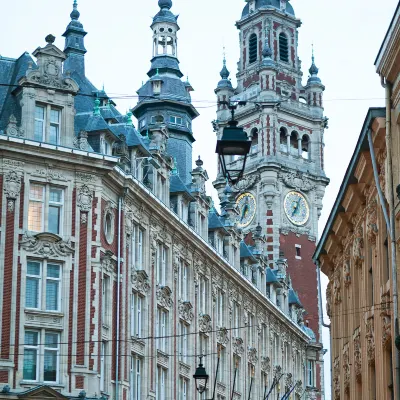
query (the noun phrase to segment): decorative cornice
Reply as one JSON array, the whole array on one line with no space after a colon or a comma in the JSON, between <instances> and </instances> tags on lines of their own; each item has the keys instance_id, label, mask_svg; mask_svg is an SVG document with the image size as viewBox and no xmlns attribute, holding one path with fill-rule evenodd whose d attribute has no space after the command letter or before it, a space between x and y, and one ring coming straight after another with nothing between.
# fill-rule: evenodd
<instances>
[{"instance_id":1,"label":"decorative cornice","mask_svg":"<svg viewBox=\"0 0 400 400\"><path fill-rule=\"evenodd\" d=\"M34 235L30 234L29 232L25 232L20 242L21 247L28 252L40 256L44 258L62 258L66 257L70 255L74 255L75 251L70 241L66 241L62 240L59 236L51 233L41 233Z\"/></svg>"}]
</instances>

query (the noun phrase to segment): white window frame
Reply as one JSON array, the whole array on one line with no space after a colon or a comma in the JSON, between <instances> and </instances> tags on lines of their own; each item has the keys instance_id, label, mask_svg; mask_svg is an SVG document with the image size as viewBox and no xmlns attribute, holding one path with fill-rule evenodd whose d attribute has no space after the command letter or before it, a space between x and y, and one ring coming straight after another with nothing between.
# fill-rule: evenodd
<instances>
[{"instance_id":1,"label":"white window frame","mask_svg":"<svg viewBox=\"0 0 400 400\"><path fill-rule=\"evenodd\" d=\"M188 344L188 340L189 326L187 325L182 321L180 321L179 325L181 338L180 336L179 351L180 361L187 364Z\"/></svg>"},{"instance_id":2,"label":"white window frame","mask_svg":"<svg viewBox=\"0 0 400 400\"><path fill-rule=\"evenodd\" d=\"M109 319L110 315L109 310L109 305L111 304L110 300L111 288L110 289L111 283L111 278L109 275L103 274L102 281L102 308L101 312L102 318L102 325L107 326L109 326L110 322Z\"/></svg>"},{"instance_id":3,"label":"white window frame","mask_svg":"<svg viewBox=\"0 0 400 400\"><path fill-rule=\"evenodd\" d=\"M142 316L143 300L144 300L142 296L140 296L138 292L133 292L131 296L131 336L136 336L134 337L140 338L142 335L142 320L143 314Z\"/></svg>"},{"instance_id":4,"label":"white window frame","mask_svg":"<svg viewBox=\"0 0 400 400\"><path fill-rule=\"evenodd\" d=\"M36 138L36 122L40 122L43 124L42 129L42 136L40 142L45 141L46 123L46 107L45 105L37 104L35 106L35 116L34 135L34 140L36 140L39 138ZM44 109L43 110L43 119L36 116L36 112L38 108Z\"/></svg>"},{"instance_id":5,"label":"white window frame","mask_svg":"<svg viewBox=\"0 0 400 400\"><path fill-rule=\"evenodd\" d=\"M204 275L200 275L200 281L199 302L199 309L200 313L205 314L207 314L208 288L209 282L208 280Z\"/></svg>"},{"instance_id":6,"label":"white window frame","mask_svg":"<svg viewBox=\"0 0 400 400\"><path fill-rule=\"evenodd\" d=\"M169 122L172 124L182 126L184 126L183 119L184 118L175 115L171 115L169 118Z\"/></svg>"},{"instance_id":7,"label":"white window frame","mask_svg":"<svg viewBox=\"0 0 400 400\"><path fill-rule=\"evenodd\" d=\"M166 246L162 244L158 244L157 255L157 278L158 284L162 286L166 286L166 268L167 262L168 250Z\"/></svg>"},{"instance_id":8,"label":"white window frame","mask_svg":"<svg viewBox=\"0 0 400 400\"><path fill-rule=\"evenodd\" d=\"M157 335L156 333L157 339L157 349L165 353L167 352L167 338L166 338L168 330L168 312L165 310L159 307L158 309L157 307Z\"/></svg>"},{"instance_id":9,"label":"white window frame","mask_svg":"<svg viewBox=\"0 0 400 400\"><path fill-rule=\"evenodd\" d=\"M224 307L225 299L223 290L220 288L218 288L217 293L217 323L219 327L223 327L224 325Z\"/></svg>"},{"instance_id":10,"label":"white window frame","mask_svg":"<svg viewBox=\"0 0 400 400\"><path fill-rule=\"evenodd\" d=\"M182 400L188 400L188 390L189 382L186 378L182 377L180 377L180 388L179 395L180 393L179 399Z\"/></svg>"},{"instance_id":11,"label":"white window frame","mask_svg":"<svg viewBox=\"0 0 400 400\"><path fill-rule=\"evenodd\" d=\"M310 387L315 387L315 361L313 360L307 360L307 386Z\"/></svg>"},{"instance_id":12,"label":"white window frame","mask_svg":"<svg viewBox=\"0 0 400 400\"><path fill-rule=\"evenodd\" d=\"M156 384L156 400L167 400L166 394L167 392L166 388L167 376L167 370L160 366L157 367Z\"/></svg>"},{"instance_id":13,"label":"white window frame","mask_svg":"<svg viewBox=\"0 0 400 400\"><path fill-rule=\"evenodd\" d=\"M183 261L185 260L180 259L179 264L179 286L180 292L179 290L180 299L184 301L188 301L188 279L189 269L188 265Z\"/></svg>"},{"instance_id":14,"label":"white window frame","mask_svg":"<svg viewBox=\"0 0 400 400\"><path fill-rule=\"evenodd\" d=\"M40 356L39 358L40 350L41 337L40 331L33 329L26 329L24 333L26 334L27 332L36 333L37 335L37 344L35 345L29 345L25 343L24 346L24 352L25 354L25 350L35 350L36 352L36 379L32 380L22 378L25 380L23 381L32 382L36 382L40 381ZM24 368L25 359L23 362L23 370ZM25 338L24 341L26 342Z\"/></svg>"},{"instance_id":15,"label":"white window frame","mask_svg":"<svg viewBox=\"0 0 400 400\"><path fill-rule=\"evenodd\" d=\"M27 260L26 277L26 281L25 290L27 290L28 280L33 279L38 280L38 294L37 292L38 306L36 307L28 307L25 300L25 309L31 309L52 312L62 312L62 307L61 303L62 279L63 267L61 263L54 262L46 260L29 259ZM48 292L47 287L49 281L58 282L57 304L58 306L56 310L51 309L47 309L47 294ZM59 267L59 278L49 277L47 273L49 264L50 265ZM34 275L28 274L28 263L35 263L39 265L39 275Z\"/></svg>"},{"instance_id":16,"label":"white window frame","mask_svg":"<svg viewBox=\"0 0 400 400\"><path fill-rule=\"evenodd\" d=\"M100 364L100 392L104 392L106 387L106 359L107 343L104 341L102 341L101 344Z\"/></svg>"},{"instance_id":17,"label":"white window frame","mask_svg":"<svg viewBox=\"0 0 400 400\"><path fill-rule=\"evenodd\" d=\"M144 231L139 225L135 224L133 226L132 238L131 255L131 262L135 270L144 270L143 261L143 253Z\"/></svg>"},{"instance_id":18,"label":"white window frame","mask_svg":"<svg viewBox=\"0 0 400 400\"><path fill-rule=\"evenodd\" d=\"M248 339L248 344L250 347L254 347L255 345L254 330L255 326L255 318L253 314L249 313L248 316L248 325L247 329Z\"/></svg>"},{"instance_id":19,"label":"white window frame","mask_svg":"<svg viewBox=\"0 0 400 400\"><path fill-rule=\"evenodd\" d=\"M135 354L132 354L131 358L130 381L130 400L142 400L142 380L141 376L142 366L142 359Z\"/></svg>"},{"instance_id":20,"label":"white window frame","mask_svg":"<svg viewBox=\"0 0 400 400\"><path fill-rule=\"evenodd\" d=\"M50 143L55 145L59 145L60 143L62 127L62 116L63 112L62 108L44 104L36 103L35 106L35 111L34 140L38 141L35 136L36 132L36 122L38 121L43 123L43 128L42 137L40 142L45 142ZM52 126L57 128L57 139L55 143L50 141L51 128ZM37 118L36 113L37 108L43 109L43 119ZM56 111L59 117L58 122L52 121L52 111Z\"/></svg>"},{"instance_id":21,"label":"white window frame","mask_svg":"<svg viewBox=\"0 0 400 400\"><path fill-rule=\"evenodd\" d=\"M30 183L28 195L29 200L28 209L28 230L35 232L45 232L49 231L49 210L51 206L59 208L59 228L58 232L52 232L61 236L63 232L64 220L64 211L65 193L65 189L61 187L56 186L38 182L31 181ZM42 218L41 225L39 230L34 230L35 228L29 223L30 207L30 203L40 203L42 210ZM39 200L31 197L31 189L35 186L42 188L42 195L43 199ZM50 194L52 190L57 190L61 192L61 202L54 202L50 201Z\"/></svg>"},{"instance_id":22,"label":"white window frame","mask_svg":"<svg viewBox=\"0 0 400 400\"><path fill-rule=\"evenodd\" d=\"M50 383L58 383L60 378L60 335L58 332L47 330L43 330L42 334L44 337L44 342L43 340L44 345L43 368L43 382ZM46 381L44 378L44 362L46 354L46 352L56 353L56 371L57 377L55 381ZM46 341L45 336L49 333L57 335L57 347L51 347L47 345L46 346Z\"/></svg>"}]
</instances>

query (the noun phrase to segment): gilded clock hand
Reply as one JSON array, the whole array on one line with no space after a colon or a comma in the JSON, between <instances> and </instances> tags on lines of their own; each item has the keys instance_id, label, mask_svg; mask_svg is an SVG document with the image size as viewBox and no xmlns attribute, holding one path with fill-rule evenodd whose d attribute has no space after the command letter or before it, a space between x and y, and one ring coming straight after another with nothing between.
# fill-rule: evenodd
<instances>
[{"instance_id":1,"label":"gilded clock hand","mask_svg":"<svg viewBox=\"0 0 400 400\"><path fill-rule=\"evenodd\" d=\"M294 216L297 212L299 209L300 204L301 200L301 198L299 198L299 199L294 207L294 209L292 213L292 216Z\"/></svg>"},{"instance_id":2,"label":"gilded clock hand","mask_svg":"<svg viewBox=\"0 0 400 400\"><path fill-rule=\"evenodd\" d=\"M247 214L249 210L249 206L247 203L243 206L241 218L241 223Z\"/></svg>"}]
</instances>

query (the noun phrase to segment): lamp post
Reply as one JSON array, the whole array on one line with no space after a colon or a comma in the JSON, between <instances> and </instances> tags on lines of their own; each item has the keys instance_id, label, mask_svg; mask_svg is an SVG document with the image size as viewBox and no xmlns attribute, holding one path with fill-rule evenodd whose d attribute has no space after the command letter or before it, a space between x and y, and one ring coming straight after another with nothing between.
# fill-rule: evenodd
<instances>
[{"instance_id":1,"label":"lamp post","mask_svg":"<svg viewBox=\"0 0 400 400\"><path fill-rule=\"evenodd\" d=\"M193 377L195 379L196 387L197 392L201 394L206 390L207 384L209 377L202 363L202 360L203 356L200 356L200 362L198 367L197 368Z\"/></svg>"},{"instance_id":2,"label":"lamp post","mask_svg":"<svg viewBox=\"0 0 400 400\"><path fill-rule=\"evenodd\" d=\"M221 139L217 141L216 153L218 154L220 163L224 177L227 178L231 185L234 185L242 178L244 171L248 154L249 154L251 146L251 141L249 141L247 135L242 128L238 127L238 122L235 120L234 113L238 105L245 105L245 102L238 102L237 104L233 104L226 102L219 103L226 105L231 110L232 118L228 123L228 126L224 128ZM233 157L238 156L239 158L233 163L231 158L227 163L226 157Z\"/></svg>"}]
</instances>

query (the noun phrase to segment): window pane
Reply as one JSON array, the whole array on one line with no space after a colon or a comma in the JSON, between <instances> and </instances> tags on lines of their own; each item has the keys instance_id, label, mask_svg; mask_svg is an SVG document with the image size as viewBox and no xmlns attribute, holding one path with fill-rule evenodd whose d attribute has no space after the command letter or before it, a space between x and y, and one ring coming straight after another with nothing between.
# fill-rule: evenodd
<instances>
[{"instance_id":1,"label":"window pane","mask_svg":"<svg viewBox=\"0 0 400 400\"><path fill-rule=\"evenodd\" d=\"M62 189L52 188L50 188L50 199L49 199L51 203L62 203L62 193L63 193Z\"/></svg>"},{"instance_id":2,"label":"window pane","mask_svg":"<svg viewBox=\"0 0 400 400\"><path fill-rule=\"evenodd\" d=\"M35 184L32 184L30 187L30 192L29 196L31 200L42 201L44 200L44 186Z\"/></svg>"},{"instance_id":3,"label":"window pane","mask_svg":"<svg viewBox=\"0 0 400 400\"><path fill-rule=\"evenodd\" d=\"M39 308L39 280L34 278L27 278L26 285L26 307L31 308Z\"/></svg>"},{"instance_id":4,"label":"window pane","mask_svg":"<svg viewBox=\"0 0 400 400\"><path fill-rule=\"evenodd\" d=\"M38 332L28 331L26 332L25 333L25 345L30 346L37 346L38 344Z\"/></svg>"},{"instance_id":5,"label":"window pane","mask_svg":"<svg viewBox=\"0 0 400 400\"><path fill-rule=\"evenodd\" d=\"M58 349L58 334L56 333L52 333L46 332L45 337L45 347L49 348L53 348Z\"/></svg>"},{"instance_id":6,"label":"window pane","mask_svg":"<svg viewBox=\"0 0 400 400\"><path fill-rule=\"evenodd\" d=\"M54 123L59 123L60 119L60 110L52 109L51 110L51 115L50 113L51 122Z\"/></svg>"},{"instance_id":7,"label":"window pane","mask_svg":"<svg viewBox=\"0 0 400 400\"><path fill-rule=\"evenodd\" d=\"M41 203L35 202L31 202L29 203L28 218L28 230L38 232L42 231L43 211L43 204Z\"/></svg>"},{"instance_id":8,"label":"window pane","mask_svg":"<svg viewBox=\"0 0 400 400\"><path fill-rule=\"evenodd\" d=\"M52 264L48 264L47 269L47 277L56 278L60 278L60 266L58 265Z\"/></svg>"},{"instance_id":9,"label":"window pane","mask_svg":"<svg viewBox=\"0 0 400 400\"><path fill-rule=\"evenodd\" d=\"M37 350L33 349L25 349L24 352L23 378L25 380L37 380L36 374L37 368Z\"/></svg>"},{"instance_id":10,"label":"window pane","mask_svg":"<svg viewBox=\"0 0 400 400\"><path fill-rule=\"evenodd\" d=\"M54 351L45 350L44 355L44 381L51 382L56 382L57 380L57 353L58 352Z\"/></svg>"},{"instance_id":11,"label":"window pane","mask_svg":"<svg viewBox=\"0 0 400 400\"><path fill-rule=\"evenodd\" d=\"M54 125L50 125L50 131L49 138L48 142L52 144L58 144L59 128L58 126Z\"/></svg>"},{"instance_id":12,"label":"window pane","mask_svg":"<svg viewBox=\"0 0 400 400\"><path fill-rule=\"evenodd\" d=\"M40 263L38 262L28 261L27 269L27 273L30 275L40 276Z\"/></svg>"},{"instance_id":13,"label":"window pane","mask_svg":"<svg viewBox=\"0 0 400 400\"><path fill-rule=\"evenodd\" d=\"M58 281L48 280L47 279L46 296L46 310L50 310L54 311L58 310L58 299L59 285Z\"/></svg>"},{"instance_id":14,"label":"window pane","mask_svg":"<svg viewBox=\"0 0 400 400\"><path fill-rule=\"evenodd\" d=\"M48 227L48 231L52 233L58 234L60 229L60 207L49 206L49 212Z\"/></svg>"},{"instance_id":15,"label":"window pane","mask_svg":"<svg viewBox=\"0 0 400 400\"><path fill-rule=\"evenodd\" d=\"M43 139L44 122L42 121L35 121L35 125L34 140L38 141L42 141Z\"/></svg>"}]
</instances>

